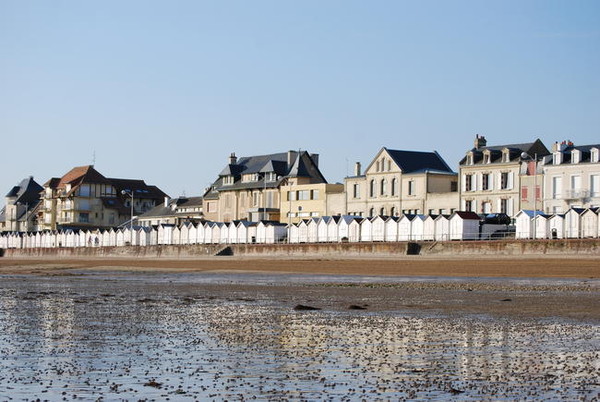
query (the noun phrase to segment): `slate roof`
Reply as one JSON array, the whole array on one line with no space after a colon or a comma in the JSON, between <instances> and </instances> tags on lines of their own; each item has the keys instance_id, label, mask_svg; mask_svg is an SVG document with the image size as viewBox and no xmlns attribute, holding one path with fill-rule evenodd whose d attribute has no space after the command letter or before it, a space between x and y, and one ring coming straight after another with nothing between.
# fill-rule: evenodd
<instances>
[{"instance_id":1,"label":"slate roof","mask_svg":"<svg viewBox=\"0 0 600 402\"><path fill-rule=\"evenodd\" d=\"M581 152L581 158L579 163L591 163L591 151L593 148L600 149L600 144L590 144L592 145L573 146L569 146L560 152L563 154L561 164L571 164L572 150L577 150ZM548 163L552 165L552 160L548 158Z\"/></svg>"},{"instance_id":2,"label":"slate roof","mask_svg":"<svg viewBox=\"0 0 600 402\"><path fill-rule=\"evenodd\" d=\"M13 187L6 196L10 198L14 197L15 199L14 203L20 202L22 204L28 203L30 207L36 205L40 202L40 198L39 194L43 189L31 176L27 178L22 180L18 185Z\"/></svg>"},{"instance_id":3,"label":"slate roof","mask_svg":"<svg viewBox=\"0 0 600 402\"><path fill-rule=\"evenodd\" d=\"M507 148L509 152L509 161L521 160L521 154L525 152L533 157L536 153L540 157L551 154L550 153L543 143L538 138L534 142L517 144L512 144L489 146L485 146L477 148L473 148L466 153L473 153L473 164L483 164L484 158L484 151L488 151L490 155L490 163L502 163L502 151ZM465 165L468 157L465 155L458 165Z\"/></svg>"},{"instance_id":4,"label":"slate roof","mask_svg":"<svg viewBox=\"0 0 600 402\"><path fill-rule=\"evenodd\" d=\"M326 183L325 179L314 160L308 152L304 151L299 153L293 152L290 159L291 165L288 165L288 152L270 154L238 158L235 164L227 164L211 187L204 195L204 199L218 199L218 191L269 188L278 188L283 180L288 177L309 177L313 178L319 182ZM242 175L255 174L259 175L258 180L246 182L241 181ZM265 181L265 174L273 172L279 179ZM223 179L227 176L234 176L234 183L225 185Z\"/></svg>"},{"instance_id":5,"label":"slate roof","mask_svg":"<svg viewBox=\"0 0 600 402\"><path fill-rule=\"evenodd\" d=\"M120 195L122 190L133 191L134 197L139 198L153 199L162 201L168 194L165 193L156 186L152 185L147 185L144 180L136 179L127 179L109 178L109 180L116 190L118 195Z\"/></svg>"},{"instance_id":6,"label":"slate roof","mask_svg":"<svg viewBox=\"0 0 600 402\"><path fill-rule=\"evenodd\" d=\"M203 197L180 197L175 199L171 199L166 207L165 207L163 202L162 202L154 208L139 216L140 219L144 219L156 217L177 216L186 216L190 214L190 212L181 212L176 209L183 206L188 207L197 206L202 204Z\"/></svg>"},{"instance_id":7,"label":"slate roof","mask_svg":"<svg viewBox=\"0 0 600 402\"><path fill-rule=\"evenodd\" d=\"M384 148L397 165L399 166L403 173L412 173L432 171L447 173L454 173L452 169L447 164L437 152L423 152L417 151L395 150Z\"/></svg>"}]
</instances>

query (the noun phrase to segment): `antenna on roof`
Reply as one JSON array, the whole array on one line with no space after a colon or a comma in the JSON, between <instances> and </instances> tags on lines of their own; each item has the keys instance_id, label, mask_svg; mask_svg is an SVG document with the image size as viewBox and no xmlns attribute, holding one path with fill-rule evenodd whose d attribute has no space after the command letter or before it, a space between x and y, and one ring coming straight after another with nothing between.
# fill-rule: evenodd
<instances>
[{"instance_id":1,"label":"antenna on roof","mask_svg":"<svg viewBox=\"0 0 600 402\"><path fill-rule=\"evenodd\" d=\"M92 162L92 166L94 166L96 161L96 154L94 149L93 153Z\"/></svg>"}]
</instances>

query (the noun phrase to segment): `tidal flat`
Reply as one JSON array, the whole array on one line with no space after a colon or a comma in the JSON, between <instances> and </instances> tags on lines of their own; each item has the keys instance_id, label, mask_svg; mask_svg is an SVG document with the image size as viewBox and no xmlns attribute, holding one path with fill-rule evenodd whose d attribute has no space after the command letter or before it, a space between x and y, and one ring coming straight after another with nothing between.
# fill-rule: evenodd
<instances>
[{"instance_id":1,"label":"tidal flat","mask_svg":"<svg viewBox=\"0 0 600 402\"><path fill-rule=\"evenodd\" d=\"M74 272L59 276L5 275L0 277L0 400L255 400L396 400L400 399L453 400L592 400L600 398L600 285L597 280L444 278L295 275L288 274L89 272Z\"/></svg>"}]
</instances>

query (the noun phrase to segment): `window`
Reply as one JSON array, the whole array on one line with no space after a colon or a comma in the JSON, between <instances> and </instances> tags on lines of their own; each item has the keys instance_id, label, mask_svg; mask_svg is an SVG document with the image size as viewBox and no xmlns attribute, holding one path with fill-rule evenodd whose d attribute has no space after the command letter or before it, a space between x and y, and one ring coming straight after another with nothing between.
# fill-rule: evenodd
<instances>
[{"instance_id":1,"label":"window","mask_svg":"<svg viewBox=\"0 0 600 402\"><path fill-rule=\"evenodd\" d=\"M319 190L312 190L311 199L314 200L318 200L319 198Z\"/></svg>"},{"instance_id":2,"label":"window","mask_svg":"<svg viewBox=\"0 0 600 402\"><path fill-rule=\"evenodd\" d=\"M578 164L576 163L580 163L580 155L581 155L579 150L573 150L571 154L571 163Z\"/></svg>"},{"instance_id":3,"label":"window","mask_svg":"<svg viewBox=\"0 0 600 402\"><path fill-rule=\"evenodd\" d=\"M501 189L506 190L504 189L509 189L510 182L509 184L510 175L509 172L502 172L501 175Z\"/></svg>"},{"instance_id":4,"label":"window","mask_svg":"<svg viewBox=\"0 0 600 402\"><path fill-rule=\"evenodd\" d=\"M234 184L234 177L232 176L225 176L223 180L223 184L226 185L230 185Z\"/></svg>"},{"instance_id":5,"label":"window","mask_svg":"<svg viewBox=\"0 0 600 402\"><path fill-rule=\"evenodd\" d=\"M482 176L482 189L485 190L490 190L490 174L488 173L484 173Z\"/></svg>"},{"instance_id":6,"label":"window","mask_svg":"<svg viewBox=\"0 0 600 402\"><path fill-rule=\"evenodd\" d=\"M273 207L274 203L274 193L271 191L267 191L266 194L266 207L271 208Z\"/></svg>"},{"instance_id":7,"label":"window","mask_svg":"<svg viewBox=\"0 0 600 402\"><path fill-rule=\"evenodd\" d=\"M353 198L357 199L360 198L360 185L358 184L353 184Z\"/></svg>"},{"instance_id":8,"label":"window","mask_svg":"<svg viewBox=\"0 0 600 402\"><path fill-rule=\"evenodd\" d=\"M408 195L415 195L415 182L412 180L411 179L408 183Z\"/></svg>"},{"instance_id":9,"label":"window","mask_svg":"<svg viewBox=\"0 0 600 402\"><path fill-rule=\"evenodd\" d=\"M380 214L381 216L385 216L386 215L386 211L384 207L383 206L380 210Z\"/></svg>"},{"instance_id":10,"label":"window","mask_svg":"<svg viewBox=\"0 0 600 402\"><path fill-rule=\"evenodd\" d=\"M468 211L472 211L472 200L466 200L465 203L465 210Z\"/></svg>"},{"instance_id":11,"label":"window","mask_svg":"<svg viewBox=\"0 0 600 402\"><path fill-rule=\"evenodd\" d=\"M82 223L89 223L89 213L79 213L79 222Z\"/></svg>"},{"instance_id":12,"label":"window","mask_svg":"<svg viewBox=\"0 0 600 402\"><path fill-rule=\"evenodd\" d=\"M528 199L528 187L523 186L521 189L521 197L522 201L527 201Z\"/></svg>"},{"instance_id":13,"label":"window","mask_svg":"<svg viewBox=\"0 0 600 402\"><path fill-rule=\"evenodd\" d=\"M79 195L82 197L89 197L90 195L90 188L89 184L82 184L79 189Z\"/></svg>"},{"instance_id":14,"label":"window","mask_svg":"<svg viewBox=\"0 0 600 402\"><path fill-rule=\"evenodd\" d=\"M465 191L473 191L473 176L472 174L469 174L465 175Z\"/></svg>"},{"instance_id":15,"label":"window","mask_svg":"<svg viewBox=\"0 0 600 402\"><path fill-rule=\"evenodd\" d=\"M391 184L391 194L392 196L396 196L397 190L397 179L395 178L393 178Z\"/></svg>"},{"instance_id":16,"label":"window","mask_svg":"<svg viewBox=\"0 0 600 402\"><path fill-rule=\"evenodd\" d=\"M508 214L508 199L501 199L500 202L500 213Z\"/></svg>"},{"instance_id":17,"label":"window","mask_svg":"<svg viewBox=\"0 0 600 402\"><path fill-rule=\"evenodd\" d=\"M562 153L560 152L557 152L553 153L553 164L556 165L560 165L562 162Z\"/></svg>"},{"instance_id":18,"label":"window","mask_svg":"<svg viewBox=\"0 0 600 402\"><path fill-rule=\"evenodd\" d=\"M369 216L372 217L374 216L375 212L374 208L371 208L369 212Z\"/></svg>"},{"instance_id":19,"label":"window","mask_svg":"<svg viewBox=\"0 0 600 402\"><path fill-rule=\"evenodd\" d=\"M483 158L483 163L485 164L489 164L491 161L490 154L488 153L484 153Z\"/></svg>"},{"instance_id":20,"label":"window","mask_svg":"<svg viewBox=\"0 0 600 402\"><path fill-rule=\"evenodd\" d=\"M296 199L296 192L294 191L288 191L287 194L287 201L295 201Z\"/></svg>"},{"instance_id":21,"label":"window","mask_svg":"<svg viewBox=\"0 0 600 402\"><path fill-rule=\"evenodd\" d=\"M452 192L456 192L458 189L458 183L456 181L452 181L450 184L450 191Z\"/></svg>"},{"instance_id":22,"label":"window","mask_svg":"<svg viewBox=\"0 0 600 402\"><path fill-rule=\"evenodd\" d=\"M275 181L277 180L277 176L275 172L269 172L267 173L266 174L266 181L271 181L269 182Z\"/></svg>"},{"instance_id":23,"label":"window","mask_svg":"<svg viewBox=\"0 0 600 402\"><path fill-rule=\"evenodd\" d=\"M492 212L491 202L490 201L486 201L482 203L482 212L487 214Z\"/></svg>"},{"instance_id":24,"label":"window","mask_svg":"<svg viewBox=\"0 0 600 402\"><path fill-rule=\"evenodd\" d=\"M559 199L561 198L562 188L562 177L553 177L552 180L552 198L555 199Z\"/></svg>"},{"instance_id":25,"label":"window","mask_svg":"<svg viewBox=\"0 0 600 402\"><path fill-rule=\"evenodd\" d=\"M396 207L392 207L391 210L391 216L397 216L397 209Z\"/></svg>"},{"instance_id":26,"label":"window","mask_svg":"<svg viewBox=\"0 0 600 402\"><path fill-rule=\"evenodd\" d=\"M474 154L471 153L467 154L466 164L468 165L472 165L474 164L473 155Z\"/></svg>"},{"instance_id":27,"label":"window","mask_svg":"<svg viewBox=\"0 0 600 402\"><path fill-rule=\"evenodd\" d=\"M387 189L387 181L384 179L382 179L380 183L380 193L382 196L386 195Z\"/></svg>"},{"instance_id":28,"label":"window","mask_svg":"<svg viewBox=\"0 0 600 402\"><path fill-rule=\"evenodd\" d=\"M253 195L253 205L254 207L258 207L259 206L260 194L259 192L254 192Z\"/></svg>"},{"instance_id":29,"label":"window","mask_svg":"<svg viewBox=\"0 0 600 402\"><path fill-rule=\"evenodd\" d=\"M595 163L599 162L600 160L600 153L598 149L597 148L593 148L590 152L590 162Z\"/></svg>"},{"instance_id":30,"label":"window","mask_svg":"<svg viewBox=\"0 0 600 402\"><path fill-rule=\"evenodd\" d=\"M310 190L300 190L302 191L298 191L298 200L310 200Z\"/></svg>"},{"instance_id":31,"label":"window","mask_svg":"<svg viewBox=\"0 0 600 402\"><path fill-rule=\"evenodd\" d=\"M371 197L375 197L375 181L376 180L372 179L369 184L369 196Z\"/></svg>"},{"instance_id":32,"label":"window","mask_svg":"<svg viewBox=\"0 0 600 402\"><path fill-rule=\"evenodd\" d=\"M590 178L590 196L593 197L600 197L600 175L591 175Z\"/></svg>"},{"instance_id":33,"label":"window","mask_svg":"<svg viewBox=\"0 0 600 402\"><path fill-rule=\"evenodd\" d=\"M387 171L391 171L391 162L389 159L387 162Z\"/></svg>"},{"instance_id":34,"label":"window","mask_svg":"<svg viewBox=\"0 0 600 402\"><path fill-rule=\"evenodd\" d=\"M380 163L378 160L376 163L376 171L379 172L380 172Z\"/></svg>"},{"instance_id":35,"label":"window","mask_svg":"<svg viewBox=\"0 0 600 402\"><path fill-rule=\"evenodd\" d=\"M505 164L506 163L510 162L510 152L507 150L505 150L503 151L502 160Z\"/></svg>"}]
</instances>

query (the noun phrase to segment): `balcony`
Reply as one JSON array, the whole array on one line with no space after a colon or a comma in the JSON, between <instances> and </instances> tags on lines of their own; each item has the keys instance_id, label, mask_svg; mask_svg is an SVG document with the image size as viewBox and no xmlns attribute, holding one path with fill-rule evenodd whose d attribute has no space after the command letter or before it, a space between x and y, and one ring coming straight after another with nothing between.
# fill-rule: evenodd
<instances>
[{"instance_id":1,"label":"balcony","mask_svg":"<svg viewBox=\"0 0 600 402\"><path fill-rule=\"evenodd\" d=\"M563 196L563 199L568 200L580 200L585 199L590 197L590 191L588 190L576 189L566 190Z\"/></svg>"}]
</instances>

